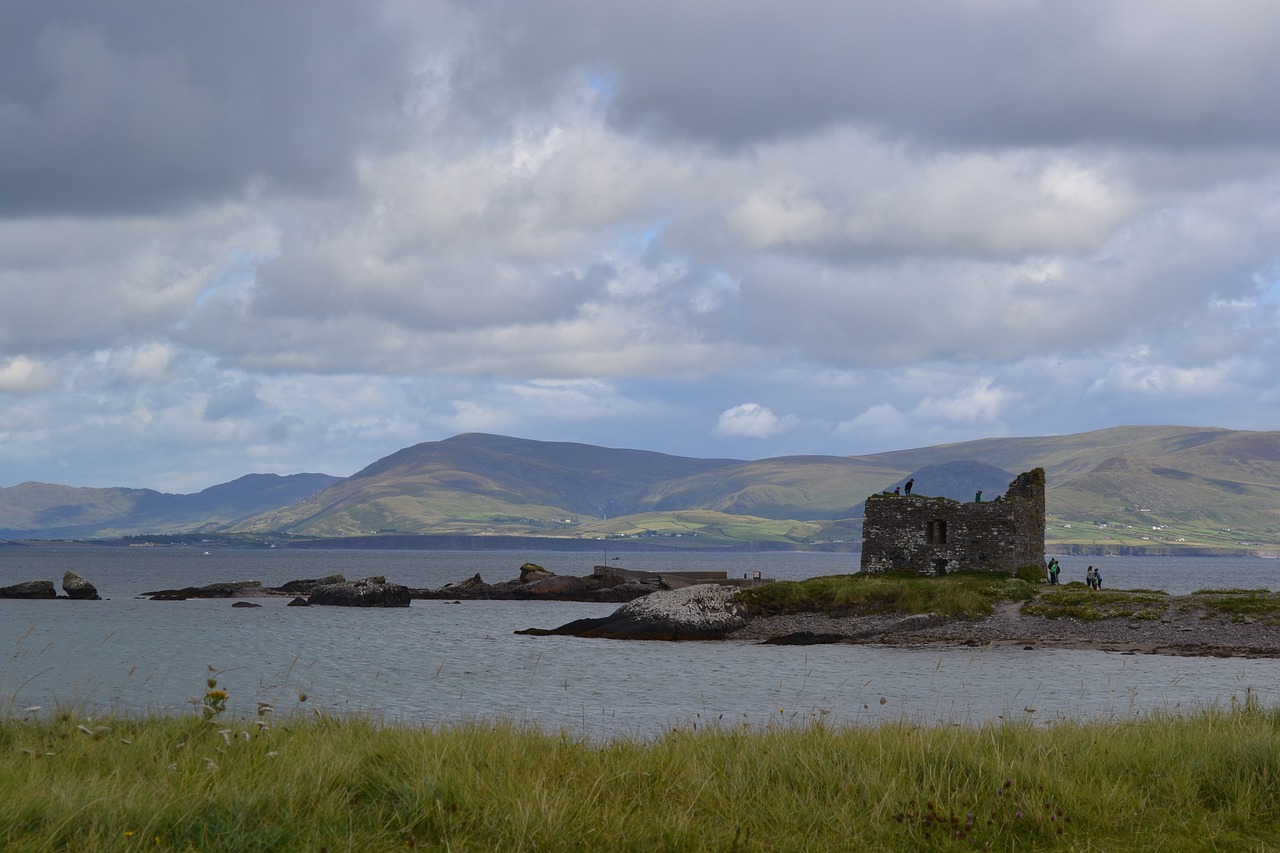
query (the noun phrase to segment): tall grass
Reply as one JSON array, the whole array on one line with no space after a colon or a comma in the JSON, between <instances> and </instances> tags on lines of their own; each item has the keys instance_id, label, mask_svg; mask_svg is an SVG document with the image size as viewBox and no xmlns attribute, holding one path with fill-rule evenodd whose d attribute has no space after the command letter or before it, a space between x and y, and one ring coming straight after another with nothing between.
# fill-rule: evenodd
<instances>
[{"instance_id":1,"label":"tall grass","mask_svg":"<svg viewBox=\"0 0 1280 853\"><path fill-rule=\"evenodd\" d=\"M259 728L255 721L174 717L87 719L72 714L0 720L0 842L5 850L492 850L926 850L1023 849L1140 850L1271 849L1280 844L1280 714L1246 701L1184 717L1158 715L1124 722L1063 722L1048 728L1010 721L963 727L893 724L871 727L680 728L656 739L597 743L504 722L414 728L362 718L300 717Z\"/></svg>"}]
</instances>

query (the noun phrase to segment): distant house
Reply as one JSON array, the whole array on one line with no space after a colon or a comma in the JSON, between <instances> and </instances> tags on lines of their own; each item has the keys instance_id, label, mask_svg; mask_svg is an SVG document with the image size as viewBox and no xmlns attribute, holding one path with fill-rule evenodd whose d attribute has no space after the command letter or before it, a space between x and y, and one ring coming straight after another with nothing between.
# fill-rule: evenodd
<instances>
[{"instance_id":1,"label":"distant house","mask_svg":"<svg viewBox=\"0 0 1280 853\"><path fill-rule=\"evenodd\" d=\"M1045 502L1045 469L1037 468L1017 476L1004 495L992 501L965 503L949 499L919 495L876 494L869 497L865 503L861 571L876 574L891 570L906 570L928 575L942 575L956 571L993 571L1014 574L1020 566L1044 566Z\"/></svg>"}]
</instances>

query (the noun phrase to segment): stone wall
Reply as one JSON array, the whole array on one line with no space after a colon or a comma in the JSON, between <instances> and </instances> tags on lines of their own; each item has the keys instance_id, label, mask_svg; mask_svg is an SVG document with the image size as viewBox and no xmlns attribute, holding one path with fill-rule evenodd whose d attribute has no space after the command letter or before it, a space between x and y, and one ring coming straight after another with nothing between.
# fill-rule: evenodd
<instances>
[{"instance_id":1,"label":"stone wall","mask_svg":"<svg viewBox=\"0 0 1280 853\"><path fill-rule=\"evenodd\" d=\"M1045 471L1038 467L1015 478L1004 495L988 502L962 503L951 499L918 495L877 494L867 498L865 508L861 564L862 572L877 573L897 569L937 576L956 571L993 571L1014 574L1021 565L1044 566L1045 498Z\"/></svg>"}]
</instances>

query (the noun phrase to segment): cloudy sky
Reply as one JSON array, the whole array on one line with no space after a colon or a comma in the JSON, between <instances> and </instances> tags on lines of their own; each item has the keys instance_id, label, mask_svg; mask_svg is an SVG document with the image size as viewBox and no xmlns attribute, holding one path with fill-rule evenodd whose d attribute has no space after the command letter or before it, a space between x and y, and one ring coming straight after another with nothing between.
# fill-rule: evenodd
<instances>
[{"instance_id":1,"label":"cloudy sky","mask_svg":"<svg viewBox=\"0 0 1280 853\"><path fill-rule=\"evenodd\" d=\"M1061 434L1125 424L1180 424L1275 430L1280 398L1280 5L1270 0L986 0L863 2L744 0L465 0L112 0L0 0L0 487L28 481L193 491L251 472L349 474L397 448L471 431L720 457L866 453L993 436Z\"/></svg>"}]
</instances>

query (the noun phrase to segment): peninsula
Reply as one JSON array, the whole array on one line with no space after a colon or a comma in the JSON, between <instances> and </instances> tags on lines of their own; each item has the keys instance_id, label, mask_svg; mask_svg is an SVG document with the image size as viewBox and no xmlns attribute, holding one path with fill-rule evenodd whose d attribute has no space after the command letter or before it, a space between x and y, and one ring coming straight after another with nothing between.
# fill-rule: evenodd
<instances>
[{"instance_id":1,"label":"peninsula","mask_svg":"<svg viewBox=\"0 0 1280 853\"><path fill-rule=\"evenodd\" d=\"M903 572L878 576L850 575L778 583L741 591L706 585L655 593L625 605L606 618L577 620L554 629L526 629L526 634L661 640L716 640L776 644L875 644L905 646L950 645L1036 649L1085 649L1130 654L1280 658L1280 594L1264 590L1205 590L1181 597L1148 590L1093 590L1078 582L1055 586L989 573L964 573L941 578L923 578Z\"/></svg>"}]
</instances>

